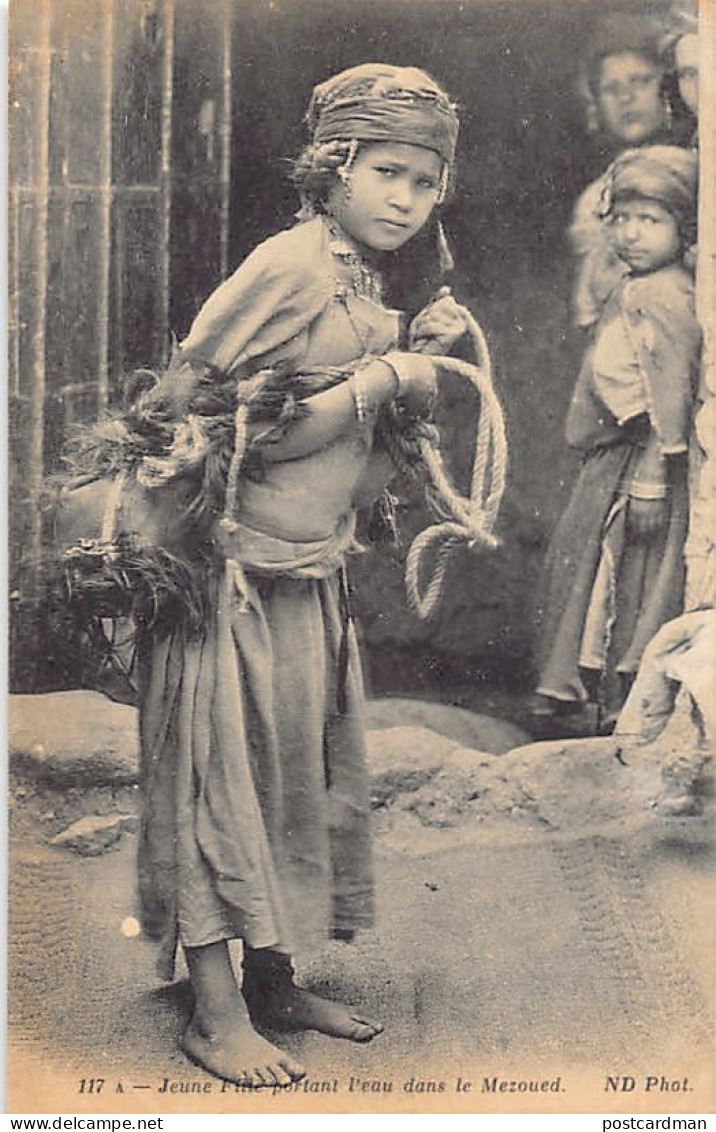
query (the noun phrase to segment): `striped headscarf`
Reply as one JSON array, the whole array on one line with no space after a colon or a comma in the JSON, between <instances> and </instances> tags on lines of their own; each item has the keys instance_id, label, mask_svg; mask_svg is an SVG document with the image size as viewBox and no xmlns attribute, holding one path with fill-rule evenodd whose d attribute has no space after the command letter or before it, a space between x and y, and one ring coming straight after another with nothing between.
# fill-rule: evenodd
<instances>
[{"instance_id":1,"label":"striped headscarf","mask_svg":"<svg viewBox=\"0 0 716 1132\"><path fill-rule=\"evenodd\" d=\"M434 80L422 70L410 67L398 67L386 64L362 64L339 73L316 86L306 115L312 142L317 145L332 141L354 139L360 142L401 142L425 147L437 153L449 167L454 161L459 124L455 106Z\"/></svg>"}]
</instances>

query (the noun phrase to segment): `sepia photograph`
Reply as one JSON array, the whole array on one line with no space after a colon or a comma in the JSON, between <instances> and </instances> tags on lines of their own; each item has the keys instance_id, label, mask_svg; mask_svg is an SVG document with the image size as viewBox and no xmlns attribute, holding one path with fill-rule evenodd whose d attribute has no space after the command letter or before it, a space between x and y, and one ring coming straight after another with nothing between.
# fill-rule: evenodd
<instances>
[{"instance_id":1,"label":"sepia photograph","mask_svg":"<svg viewBox=\"0 0 716 1132\"><path fill-rule=\"evenodd\" d=\"M8 21L8 886L6 1106L10 1113L115 1114L678 1114L685 1129L713 1110L716 928L713 760L716 726L716 0L243 0L11 0Z\"/></svg>"}]
</instances>

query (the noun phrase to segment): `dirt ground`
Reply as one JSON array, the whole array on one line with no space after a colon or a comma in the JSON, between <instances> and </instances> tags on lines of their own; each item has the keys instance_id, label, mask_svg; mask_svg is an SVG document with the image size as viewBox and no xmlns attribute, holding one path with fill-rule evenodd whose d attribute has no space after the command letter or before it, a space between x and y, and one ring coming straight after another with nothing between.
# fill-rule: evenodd
<instances>
[{"instance_id":1,"label":"dirt ground","mask_svg":"<svg viewBox=\"0 0 716 1132\"><path fill-rule=\"evenodd\" d=\"M308 1079L287 1095L248 1094L226 1089L187 1061L176 1044L191 1005L187 982L161 985L154 974L154 947L133 933L135 833L125 833L109 851L89 859L48 845L48 834L68 817L45 791L19 784L11 839L10 926L11 1112L327 1111L424 1112L598 1111L711 1112L713 1100L711 1082L715 905L713 825L709 814L665 818L641 811L593 830L542 830L501 823L461 830L459 837L396 840L376 829L377 928L350 945L333 943L298 972L306 984L349 1000L385 1022L385 1033L368 1046L357 1046L309 1033L280 1040L308 1066ZM105 796L105 808L131 809L132 787ZM161 1091L168 1080L178 1092Z\"/></svg>"}]
</instances>

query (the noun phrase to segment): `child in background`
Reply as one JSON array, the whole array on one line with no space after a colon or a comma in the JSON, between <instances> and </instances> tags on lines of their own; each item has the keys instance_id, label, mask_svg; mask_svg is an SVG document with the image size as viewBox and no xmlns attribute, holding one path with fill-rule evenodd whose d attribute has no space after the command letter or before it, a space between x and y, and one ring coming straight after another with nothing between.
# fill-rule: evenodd
<instances>
[{"instance_id":1,"label":"child in background","mask_svg":"<svg viewBox=\"0 0 716 1132\"><path fill-rule=\"evenodd\" d=\"M695 237L698 166L695 152L669 146L653 146L627 151L614 162L607 177L603 224L608 225L614 248L628 273L607 302L584 360L568 414L566 433L568 444L584 452L583 465L566 510L548 548L541 594L540 672L533 712L542 717L596 702L607 719L614 716L626 696L646 644L662 624L682 611L684 576L683 551L688 525L687 455L699 360L700 332L695 316L693 279L683 260Z\"/></svg>"},{"instance_id":2,"label":"child in background","mask_svg":"<svg viewBox=\"0 0 716 1132\"><path fill-rule=\"evenodd\" d=\"M667 28L662 45L666 66L676 79L679 98L692 116L695 124L698 118L699 78L699 55L698 14L697 6L685 3L673 6L667 17ZM695 147L697 143L697 130L693 130L692 143Z\"/></svg>"},{"instance_id":3,"label":"child in background","mask_svg":"<svg viewBox=\"0 0 716 1132\"><path fill-rule=\"evenodd\" d=\"M587 128L599 153L603 155L603 170L626 148L668 142L671 125L671 109L664 87L666 65L661 50L662 29L659 23L643 17L619 12L606 15L598 21L588 45L581 70L579 86L586 110ZM575 324L591 333L601 313L604 302L625 273L625 267L616 255L598 215L599 203L606 182L603 172L580 193L575 205L568 233L574 256L576 271L572 305Z\"/></svg>"}]
</instances>

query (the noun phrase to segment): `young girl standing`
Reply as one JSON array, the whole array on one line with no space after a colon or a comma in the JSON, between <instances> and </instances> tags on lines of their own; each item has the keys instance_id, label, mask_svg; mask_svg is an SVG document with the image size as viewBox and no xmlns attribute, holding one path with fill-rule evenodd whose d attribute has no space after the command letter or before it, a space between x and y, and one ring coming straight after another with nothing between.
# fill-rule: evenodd
<instances>
[{"instance_id":1,"label":"young girl standing","mask_svg":"<svg viewBox=\"0 0 716 1132\"><path fill-rule=\"evenodd\" d=\"M585 103L588 131L593 137L597 153L603 156L602 170L622 151L628 148L669 141L671 110L664 88L665 65L661 52L659 24L643 17L611 12L598 22L587 50L580 77L580 88ZM568 233L575 260L576 274L572 299L573 317L576 325L591 332L611 291L625 275L626 267L616 254L598 214L600 200L607 175L601 173L580 194L575 205Z\"/></svg>"},{"instance_id":2,"label":"young girl standing","mask_svg":"<svg viewBox=\"0 0 716 1132\"><path fill-rule=\"evenodd\" d=\"M611 715L621 706L647 643L662 624L682 611L684 575L683 550L688 526L687 454L700 351L700 330L695 316L693 279L683 260L695 239L698 164L695 152L669 146L653 146L625 152L612 166L607 177L603 221L627 275L607 301L579 376L565 425L568 443L584 453L583 465L566 510L555 531L547 555L541 600L540 671L536 712L544 715L595 700Z\"/></svg>"},{"instance_id":3,"label":"young girl standing","mask_svg":"<svg viewBox=\"0 0 716 1132\"><path fill-rule=\"evenodd\" d=\"M445 354L466 329L465 312L448 296L439 297L414 318L407 333L401 313L385 305L384 279L398 253L419 233L429 234L434 288L445 265L443 234L433 215L450 185L458 128L455 108L438 85L420 70L370 64L347 70L317 87L309 109L310 144L295 167L303 204L300 223L261 244L205 304L165 376L139 399L130 416L134 434L155 438L136 465L136 490L161 519L166 545L205 561L208 592L200 631L174 621L148 633L141 654L140 722L144 804L138 868L145 930L163 941L161 972L171 979L177 943L183 947L194 993L194 1013L182 1040L187 1055L218 1077L255 1086L287 1084L304 1074L302 1065L258 1035L253 1024L278 1029L312 1029L362 1043L381 1032L381 1024L301 989L294 982L291 956L332 935L345 940L372 923L372 888L361 672L347 601L343 559L352 546L356 509L373 503L394 473L387 440L423 430L436 385L430 353ZM243 941L243 988L234 976L228 944L235 937Z\"/></svg>"}]
</instances>

